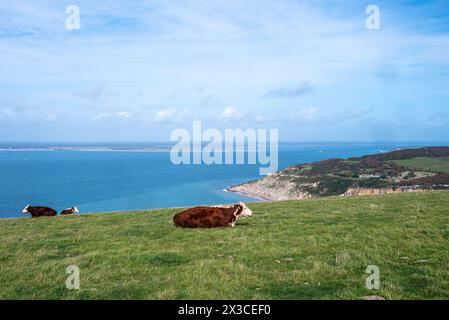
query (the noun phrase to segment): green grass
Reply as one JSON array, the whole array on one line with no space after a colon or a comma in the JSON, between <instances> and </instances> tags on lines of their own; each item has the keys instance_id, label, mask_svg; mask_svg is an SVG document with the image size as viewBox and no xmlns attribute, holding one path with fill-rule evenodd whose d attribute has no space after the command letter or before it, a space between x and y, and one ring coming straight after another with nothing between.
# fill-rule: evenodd
<instances>
[{"instance_id":1,"label":"green grass","mask_svg":"<svg viewBox=\"0 0 449 320\"><path fill-rule=\"evenodd\" d=\"M253 217L239 221L234 229L192 230L178 229L172 226L171 217L180 209L85 215L74 217L4 219L0 221L0 299L358 299L370 295L379 295L389 299L449 299L449 192L436 192L348 198L339 197L311 200L250 204L254 212ZM79 266L81 273L81 290L75 291L65 289L66 267L73 264ZM378 265L381 273L381 289L372 291L365 288L365 270L368 265Z\"/></svg>"},{"instance_id":2,"label":"green grass","mask_svg":"<svg viewBox=\"0 0 449 320\"><path fill-rule=\"evenodd\" d=\"M419 157L411 159L403 160L399 160L393 161L398 164L405 167L410 168L426 171L442 173L449 173L449 157L433 158Z\"/></svg>"}]
</instances>

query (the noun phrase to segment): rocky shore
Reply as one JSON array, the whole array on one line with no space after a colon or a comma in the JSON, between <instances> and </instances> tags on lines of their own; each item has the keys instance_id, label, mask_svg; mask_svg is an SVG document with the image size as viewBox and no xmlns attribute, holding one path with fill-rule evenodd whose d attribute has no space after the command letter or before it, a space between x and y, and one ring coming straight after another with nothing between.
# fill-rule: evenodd
<instances>
[{"instance_id":1,"label":"rocky shore","mask_svg":"<svg viewBox=\"0 0 449 320\"><path fill-rule=\"evenodd\" d=\"M296 189L294 183L289 181L281 181L278 179L279 175L275 174L260 180L250 182L235 186L232 186L226 189L229 192L239 193L247 196L261 199L267 201L277 201L297 199L305 199L314 197L310 194Z\"/></svg>"}]
</instances>

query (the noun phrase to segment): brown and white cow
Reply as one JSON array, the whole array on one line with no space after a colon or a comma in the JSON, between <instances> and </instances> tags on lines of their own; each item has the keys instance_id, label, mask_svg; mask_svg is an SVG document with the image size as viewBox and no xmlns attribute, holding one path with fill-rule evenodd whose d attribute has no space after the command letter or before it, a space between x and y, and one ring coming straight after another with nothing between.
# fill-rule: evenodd
<instances>
[{"instance_id":1,"label":"brown and white cow","mask_svg":"<svg viewBox=\"0 0 449 320\"><path fill-rule=\"evenodd\" d=\"M47 216L56 216L57 214L56 210L52 209L52 208L41 206L35 206L27 205L22 211L22 213L27 214L31 214L32 218Z\"/></svg>"},{"instance_id":2,"label":"brown and white cow","mask_svg":"<svg viewBox=\"0 0 449 320\"><path fill-rule=\"evenodd\" d=\"M62 211L61 214L62 215L75 215L80 212L79 211L77 207L71 207L73 208L68 208Z\"/></svg>"},{"instance_id":3,"label":"brown and white cow","mask_svg":"<svg viewBox=\"0 0 449 320\"><path fill-rule=\"evenodd\" d=\"M175 215L173 219L174 224L178 227L187 228L207 228L230 227L234 227L237 219L252 216L252 211L242 202L228 208L224 207L211 207L201 206L188 209Z\"/></svg>"}]
</instances>

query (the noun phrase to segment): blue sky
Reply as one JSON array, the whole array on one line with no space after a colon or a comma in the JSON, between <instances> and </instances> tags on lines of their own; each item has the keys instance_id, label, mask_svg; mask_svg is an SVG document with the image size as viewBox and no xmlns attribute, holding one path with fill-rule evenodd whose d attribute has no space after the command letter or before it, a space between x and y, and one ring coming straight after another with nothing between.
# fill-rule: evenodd
<instances>
[{"instance_id":1,"label":"blue sky","mask_svg":"<svg viewBox=\"0 0 449 320\"><path fill-rule=\"evenodd\" d=\"M193 120L203 120L205 128L277 128L282 141L449 141L449 1L390 1L208 0L187 1L169 0L53 1L0 0L0 141L167 141L172 130L178 128L191 128ZM73 3L80 8L81 29L72 31L65 29L65 7ZM380 7L380 30L367 30L365 8L371 3Z\"/></svg>"}]
</instances>

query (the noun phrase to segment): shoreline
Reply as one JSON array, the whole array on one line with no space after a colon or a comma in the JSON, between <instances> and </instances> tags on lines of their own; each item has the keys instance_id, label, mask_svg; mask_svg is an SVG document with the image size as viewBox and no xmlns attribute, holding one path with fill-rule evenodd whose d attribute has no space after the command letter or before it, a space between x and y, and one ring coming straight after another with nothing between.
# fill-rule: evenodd
<instances>
[{"instance_id":1,"label":"shoreline","mask_svg":"<svg viewBox=\"0 0 449 320\"><path fill-rule=\"evenodd\" d=\"M257 196L251 195L243 192L235 191L234 191L230 189L237 186L229 186L224 189L221 191L229 193L238 194L247 197L255 199L260 201L261 202L272 202L272 200L264 198Z\"/></svg>"},{"instance_id":2,"label":"shoreline","mask_svg":"<svg viewBox=\"0 0 449 320\"><path fill-rule=\"evenodd\" d=\"M170 149L124 149L102 148L17 148L13 149L5 148L0 148L0 152L116 152L139 153L170 153Z\"/></svg>"}]
</instances>

